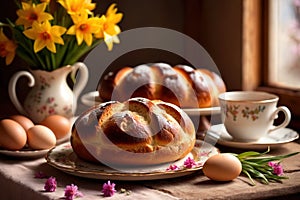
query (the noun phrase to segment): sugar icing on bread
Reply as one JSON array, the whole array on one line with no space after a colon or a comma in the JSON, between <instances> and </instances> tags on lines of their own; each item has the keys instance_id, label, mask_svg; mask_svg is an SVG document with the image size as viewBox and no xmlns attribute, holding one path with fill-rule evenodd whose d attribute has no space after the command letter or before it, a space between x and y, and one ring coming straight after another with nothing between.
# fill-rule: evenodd
<instances>
[{"instance_id":1,"label":"sugar icing on bread","mask_svg":"<svg viewBox=\"0 0 300 200\"><path fill-rule=\"evenodd\" d=\"M124 102L112 101L93 107L79 116L74 125L72 130L71 143L74 151L79 158L89 161L117 165L146 165L157 164L175 161L184 157L193 149L195 141L195 131L194 126L190 118L179 108L176 105L158 100L149 100L145 98L132 98Z\"/></svg>"},{"instance_id":2,"label":"sugar icing on bread","mask_svg":"<svg viewBox=\"0 0 300 200\"><path fill-rule=\"evenodd\" d=\"M98 87L100 98L104 101L116 100L123 101L133 97L143 97L152 100L158 99L163 101L172 103L183 108L209 107L218 105L218 94L226 91L225 85L221 77L215 73L205 69L195 69L186 65L179 65L172 67L168 64L164 63L155 63L153 64L145 64L134 67L125 67L117 71L107 74L100 83Z\"/></svg>"}]
</instances>

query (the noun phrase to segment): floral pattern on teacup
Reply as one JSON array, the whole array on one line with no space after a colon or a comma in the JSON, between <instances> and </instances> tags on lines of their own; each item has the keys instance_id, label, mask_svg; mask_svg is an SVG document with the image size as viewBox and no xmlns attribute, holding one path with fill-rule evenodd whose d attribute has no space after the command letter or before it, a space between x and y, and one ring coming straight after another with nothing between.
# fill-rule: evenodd
<instances>
[{"instance_id":1,"label":"floral pattern on teacup","mask_svg":"<svg viewBox=\"0 0 300 200\"><path fill-rule=\"evenodd\" d=\"M249 107L246 107L243 109L242 110L243 117L249 119L249 118L253 120L251 121L254 121L258 119L259 117L259 113L264 111L265 110L265 106L258 106L258 107L252 110L251 111Z\"/></svg>"},{"instance_id":2,"label":"floral pattern on teacup","mask_svg":"<svg viewBox=\"0 0 300 200\"><path fill-rule=\"evenodd\" d=\"M224 109L227 118L230 115L232 115L233 119L233 121L237 121L238 115L240 113L242 113L242 117L244 118L251 119L253 121L257 120L259 117L259 113L264 112L266 106L262 106L260 105L257 107L253 109L251 109L247 106L241 109L241 111L239 111L240 105L226 105L226 109Z\"/></svg>"},{"instance_id":3,"label":"floral pattern on teacup","mask_svg":"<svg viewBox=\"0 0 300 200\"><path fill-rule=\"evenodd\" d=\"M232 116L234 121L238 120L237 119L237 116L239 112L238 110L240 106L231 105L227 105L225 111L226 116L228 117L230 113Z\"/></svg>"}]
</instances>

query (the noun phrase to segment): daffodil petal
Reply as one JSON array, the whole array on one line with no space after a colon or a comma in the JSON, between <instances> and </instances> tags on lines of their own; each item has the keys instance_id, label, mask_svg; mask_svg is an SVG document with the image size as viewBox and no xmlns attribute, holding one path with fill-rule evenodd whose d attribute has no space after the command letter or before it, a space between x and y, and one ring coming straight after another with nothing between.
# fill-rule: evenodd
<instances>
[{"instance_id":1,"label":"daffodil petal","mask_svg":"<svg viewBox=\"0 0 300 200\"><path fill-rule=\"evenodd\" d=\"M51 37L53 38L52 41L53 39L53 43L55 43L63 45L64 44L64 40L60 37L56 36Z\"/></svg>"},{"instance_id":2,"label":"daffodil petal","mask_svg":"<svg viewBox=\"0 0 300 200\"><path fill-rule=\"evenodd\" d=\"M104 40L107 46L109 51L111 51L113 47L113 38L108 34L104 32Z\"/></svg>"},{"instance_id":3,"label":"daffodil petal","mask_svg":"<svg viewBox=\"0 0 300 200\"><path fill-rule=\"evenodd\" d=\"M56 48L54 42L48 42L46 45L47 49L54 53L56 53Z\"/></svg>"},{"instance_id":4,"label":"daffodil petal","mask_svg":"<svg viewBox=\"0 0 300 200\"><path fill-rule=\"evenodd\" d=\"M5 60L6 64L7 65L11 64L15 56L15 53L11 53L7 55Z\"/></svg>"},{"instance_id":5,"label":"daffodil petal","mask_svg":"<svg viewBox=\"0 0 300 200\"><path fill-rule=\"evenodd\" d=\"M93 39L92 35L90 34L85 34L84 36L84 40L88 46L91 46Z\"/></svg>"},{"instance_id":6,"label":"daffodil petal","mask_svg":"<svg viewBox=\"0 0 300 200\"><path fill-rule=\"evenodd\" d=\"M61 36L63 34L66 32L66 28L59 26L53 26L51 29L52 34Z\"/></svg>"},{"instance_id":7,"label":"daffodil petal","mask_svg":"<svg viewBox=\"0 0 300 200\"><path fill-rule=\"evenodd\" d=\"M34 52L36 53L43 49L46 45L46 43L42 40L37 39L36 41L35 39L34 46Z\"/></svg>"},{"instance_id":8,"label":"daffodil petal","mask_svg":"<svg viewBox=\"0 0 300 200\"><path fill-rule=\"evenodd\" d=\"M27 29L29 30L26 30L23 32L25 36L29 38L30 39L35 40L33 39L37 38L37 33L31 29Z\"/></svg>"},{"instance_id":9,"label":"daffodil petal","mask_svg":"<svg viewBox=\"0 0 300 200\"><path fill-rule=\"evenodd\" d=\"M72 26L68 29L67 34L71 35L75 35L76 33L76 28L74 24L73 26Z\"/></svg>"},{"instance_id":10,"label":"daffodil petal","mask_svg":"<svg viewBox=\"0 0 300 200\"><path fill-rule=\"evenodd\" d=\"M81 45L83 41L83 37L84 38L82 33L76 33L76 37L78 45Z\"/></svg>"}]
</instances>

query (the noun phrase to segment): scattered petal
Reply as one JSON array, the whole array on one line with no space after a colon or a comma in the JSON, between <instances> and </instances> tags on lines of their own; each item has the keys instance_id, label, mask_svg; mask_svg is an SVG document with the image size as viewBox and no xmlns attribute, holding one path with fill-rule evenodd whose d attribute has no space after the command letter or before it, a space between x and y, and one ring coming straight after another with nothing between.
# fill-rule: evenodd
<instances>
[{"instance_id":1,"label":"scattered petal","mask_svg":"<svg viewBox=\"0 0 300 200\"><path fill-rule=\"evenodd\" d=\"M47 179L45 183L44 188L46 192L54 192L56 190L57 186L56 178L55 177L51 177Z\"/></svg>"},{"instance_id":2,"label":"scattered petal","mask_svg":"<svg viewBox=\"0 0 300 200\"><path fill-rule=\"evenodd\" d=\"M77 186L73 184L69 185L67 185L64 191L65 191L64 195L66 200L72 200L77 197L81 197L84 195L79 191Z\"/></svg>"},{"instance_id":3,"label":"scattered petal","mask_svg":"<svg viewBox=\"0 0 300 200\"><path fill-rule=\"evenodd\" d=\"M102 189L103 196L108 197L109 197L113 196L116 191L115 188L115 184L110 182L110 180L108 180L108 182L103 184Z\"/></svg>"}]
</instances>

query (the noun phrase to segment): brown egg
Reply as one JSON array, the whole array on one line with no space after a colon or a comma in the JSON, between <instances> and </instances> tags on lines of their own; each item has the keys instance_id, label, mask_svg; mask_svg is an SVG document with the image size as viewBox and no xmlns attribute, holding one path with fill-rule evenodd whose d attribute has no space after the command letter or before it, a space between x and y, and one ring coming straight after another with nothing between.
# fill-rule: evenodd
<instances>
[{"instance_id":1,"label":"brown egg","mask_svg":"<svg viewBox=\"0 0 300 200\"><path fill-rule=\"evenodd\" d=\"M27 134L28 140L28 144L30 148L38 150L43 149L48 149L54 147L56 144L56 138L54 134L48 127L41 125L36 125L27 130Z\"/></svg>"},{"instance_id":2,"label":"brown egg","mask_svg":"<svg viewBox=\"0 0 300 200\"><path fill-rule=\"evenodd\" d=\"M33 126L34 126L34 123L28 118L22 115L12 115L14 116L10 116L10 120L11 119L19 123L25 130L26 131Z\"/></svg>"},{"instance_id":3,"label":"brown egg","mask_svg":"<svg viewBox=\"0 0 300 200\"><path fill-rule=\"evenodd\" d=\"M207 160L204 164L203 169L203 173L209 178L216 181L229 181L234 179L238 177L241 172L242 168L242 167L241 163L238 158L233 155L229 153L220 153L222 154L217 154L207 159Z\"/></svg>"},{"instance_id":4,"label":"brown egg","mask_svg":"<svg viewBox=\"0 0 300 200\"><path fill-rule=\"evenodd\" d=\"M24 129L20 124L13 120L9 119L5 119L0 121L0 146L8 150L18 150L22 149L25 146L27 139L26 133Z\"/></svg>"},{"instance_id":5,"label":"brown egg","mask_svg":"<svg viewBox=\"0 0 300 200\"><path fill-rule=\"evenodd\" d=\"M56 139L60 139L64 137L70 132L71 125L70 120L62 116L58 115L51 115L47 117L39 124L46 126L52 130L56 137Z\"/></svg>"}]
</instances>

